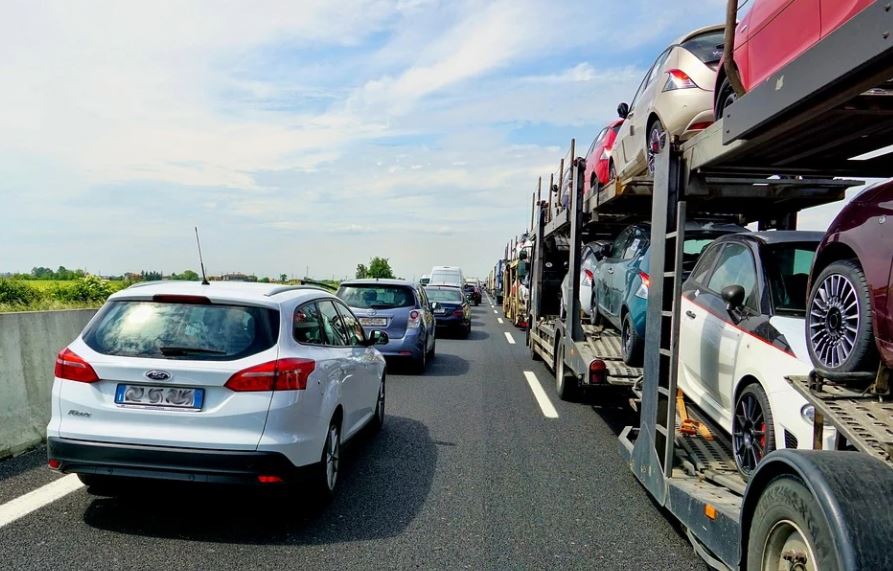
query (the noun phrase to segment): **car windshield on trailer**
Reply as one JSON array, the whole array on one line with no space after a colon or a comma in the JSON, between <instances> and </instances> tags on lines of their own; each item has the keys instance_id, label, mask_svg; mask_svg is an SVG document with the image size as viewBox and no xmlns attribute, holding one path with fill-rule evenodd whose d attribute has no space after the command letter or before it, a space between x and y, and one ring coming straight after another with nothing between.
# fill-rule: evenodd
<instances>
[{"instance_id":1,"label":"car windshield on trailer","mask_svg":"<svg viewBox=\"0 0 893 571\"><path fill-rule=\"evenodd\" d=\"M443 289L425 288L430 301L434 302L455 303L461 303L464 299L462 294L460 291L452 289Z\"/></svg>"},{"instance_id":2,"label":"car windshield on trailer","mask_svg":"<svg viewBox=\"0 0 893 571\"><path fill-rule=\"evenodd\" d=\"M349 306L360 309L391 309L403 307L415 307L415 301L411 288L401 286L395 286L372 284L367 285L359 284L353 285L345 285L338 289L337 295Z\"/></svg>"},{"instance_id":3,"label":"car windshield on trailer","mask_svg":"<svg viewBox=\"0 0 893 571\"><path fill-rule=\"evenodd\" d=\"M767 248L763 258L773 305L775 313L805 316L807 295L807 285L810 271L818 243L781 244Z\"/></svg>"},{"instance_id":4,"label":"car windshield on trailer","mask_svg":"<svg viewBox=\"0 0 893 571\"><path fill-rule=\"evenodd\" d=\"M718 30L695 36L683 42L680 46L690 52L705 64L720 62L722 54L722 45L724 41L724 34L723 30Z\"/></svg>"},{"instance_id":5,"label":"car windshield on trailer","mask_svg":"<svg viewBox=\"0 0 893 571\"><path fill-rule=\"evenodd\" d=\"M261 352L273 346L278 339L279 311L263 307L201 303L186 303L143 301L113 301L106 305L83 338L86 344L96 352L107 355L153 358L200 360L235 360Z\"/></svg>"}]
</instances>

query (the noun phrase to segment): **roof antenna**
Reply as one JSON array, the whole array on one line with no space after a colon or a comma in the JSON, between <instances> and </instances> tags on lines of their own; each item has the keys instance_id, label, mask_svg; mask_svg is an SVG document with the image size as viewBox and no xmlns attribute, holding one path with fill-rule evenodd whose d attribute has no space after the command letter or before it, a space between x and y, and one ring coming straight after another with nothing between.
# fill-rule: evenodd
<instances>
[{"instance_id":1,"label":"roof antenna","mask_svg":"<svg viewBox=\"0 0 893 571\"><path fill-rule=\"evenodd\" d=\"M197 226L194 227L199 256L200 260L200 264L202 276L202 285L210 285L209 281L207 280L202 254L199 236Z\"/></svg>"}]
</instances>

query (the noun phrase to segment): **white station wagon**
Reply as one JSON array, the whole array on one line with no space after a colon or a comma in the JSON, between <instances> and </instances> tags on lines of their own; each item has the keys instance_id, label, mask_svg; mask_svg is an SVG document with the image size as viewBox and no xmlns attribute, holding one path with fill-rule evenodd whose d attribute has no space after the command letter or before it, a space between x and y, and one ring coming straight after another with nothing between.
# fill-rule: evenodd
<instances>
[{"instance_id":1,"label":"white station wagon","mask_svg":"<svg viewBox=\"0 0 893 571\"><path fill-rule=\"evenodd\" d=\"M385 361L374 345L388 341L386 334L373 330L368 337L350 310L336 297L318 288L225 282L212 283L160 282L133 286L113 295L76 340L58 354L52 396L52 416L47 429L49 467L62 472L74 473L97 494L150 479L253 484L286 484L311 477L323 499L331 496L337 486L341 444L367 425L378 429L384 421L385 389Z\"/></svg>"}]
</instances>

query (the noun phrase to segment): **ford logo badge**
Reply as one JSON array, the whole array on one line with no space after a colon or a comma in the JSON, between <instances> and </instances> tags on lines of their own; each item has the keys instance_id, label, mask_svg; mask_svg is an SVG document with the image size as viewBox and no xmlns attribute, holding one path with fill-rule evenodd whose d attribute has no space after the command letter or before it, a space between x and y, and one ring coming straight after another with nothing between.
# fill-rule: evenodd
<instances>
[{"instance_id":1,"label":"ford logo badge","mask_svg":"<svg viewBox=\"0 0 893 571\"><path fill-rule=\"evenodd\" d=\"M171 374L165 371L159 370L152 370L147 372L146 372L144 376L149 379L155 381L163 381L171 379Z\"/></svg>"}]
</instances>

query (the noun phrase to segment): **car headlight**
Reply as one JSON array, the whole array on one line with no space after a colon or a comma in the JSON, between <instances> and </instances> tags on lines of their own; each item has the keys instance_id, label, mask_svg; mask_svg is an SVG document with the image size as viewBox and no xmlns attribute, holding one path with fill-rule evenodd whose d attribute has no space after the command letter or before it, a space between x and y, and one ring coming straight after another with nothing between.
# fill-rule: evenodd
<instances>
[{"instance_id":1,"label":"car headlight","mask_svg":"<svg viewBox=\"0 0 893 571\"><path fill-rule=\"evenodd\" d=\"M802 406L800 412L801 416L809 423L814 423L815 415L815 406L811 404L807 404Z\"/></svg>"}]
</instances>

